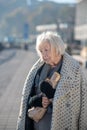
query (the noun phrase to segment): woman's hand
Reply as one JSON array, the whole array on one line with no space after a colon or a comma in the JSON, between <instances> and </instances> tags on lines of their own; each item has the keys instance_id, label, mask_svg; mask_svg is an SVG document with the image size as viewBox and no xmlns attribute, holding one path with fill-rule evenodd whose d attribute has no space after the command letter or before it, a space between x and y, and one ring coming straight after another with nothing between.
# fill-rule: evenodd
<instances>
[{"instance_id":1,"label":"woman's hand","mask_svg":"<svg viewBox=\"0 0 87 130\"><path fill-rule=\"evenodd\" d=\"M42 99L42 106L45 108L47 108L50 103L51 103L49 99L45 96L43 96Z\"/></svg>"}]
</instances>

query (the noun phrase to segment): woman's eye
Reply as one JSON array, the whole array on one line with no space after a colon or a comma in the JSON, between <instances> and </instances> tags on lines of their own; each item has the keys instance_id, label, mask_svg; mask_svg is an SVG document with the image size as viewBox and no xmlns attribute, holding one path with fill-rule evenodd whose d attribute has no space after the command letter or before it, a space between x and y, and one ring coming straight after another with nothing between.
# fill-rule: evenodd
<instances>
[{"instance_id":1,"label":"woman's eye","mask_svg":"<svg viewBox=\"0 0 87 130\"><path fill-rule=\"evenodd\" d=\"M46 53L48 50L49 49L45 49Z\"/></svg>"},{"instance_id":2,"label":"woman's eye","mask_svg":"<svg viewBox=\"0 0 87 130\"><path fill-rule=\"evenodd\" d=\"M39 49L40 53L42 53L41 49L40 51Z\"/></svg>"}]
</instances>

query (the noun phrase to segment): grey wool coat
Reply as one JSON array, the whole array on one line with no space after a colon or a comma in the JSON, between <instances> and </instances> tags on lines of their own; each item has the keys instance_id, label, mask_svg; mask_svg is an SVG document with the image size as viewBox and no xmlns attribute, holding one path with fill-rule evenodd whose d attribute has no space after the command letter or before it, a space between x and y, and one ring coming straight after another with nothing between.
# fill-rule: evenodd
<instances>
[{"instance_id":1,"label":"grey wool coat","mask_svg":"<svg viewBox=\"0 0 87 130\"><path fill-rule=\"evenodd\" d=\"M63 57L63 61L61 70L60 75L61 73L61 78L57 86L53 101L53 110L52 115L51 130L87 130L87 81L78 62L76 61L70 56L66 53L65 53ZM33 66L28 75L24 85L21 102L20 111L17 124L17 130L25 130L25 125L26 113L28 97L30 93L31 88L34 81L35 75L37 71L43 63L41 60L38 60ZM29 129L27 130L31 130L33 129Z\"/></svg>"}]
</instances>

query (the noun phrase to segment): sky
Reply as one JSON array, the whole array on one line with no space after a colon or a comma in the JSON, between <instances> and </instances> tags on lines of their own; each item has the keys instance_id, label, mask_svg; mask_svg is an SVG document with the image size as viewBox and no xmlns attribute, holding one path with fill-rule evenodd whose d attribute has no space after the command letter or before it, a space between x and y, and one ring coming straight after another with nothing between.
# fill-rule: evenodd
<instances>
[{"instance_id":1,"label":"sky","mask_svg":"<svg viewBox=\"0 0 87 130\"><path fill-rule=\"evenodd\" d=\"M48 1L52 1L60 3L76 3L77 0L50 0ZM42 0L37 0L40 1L44 1Z\"/></svg>"},{"instance_id":2,"label":"sky","mask_svg":"<svg viewBox=\"0 0 87 130\"><path fill-rule=\"evenodd\" d=\"M75 3L77 1L75 0L51 0L49 1L54 1L60 3Z\"/></svg>"},{"instance_id":3,"label":"sky","mask_svg":"<svg viewBox=\"0 0 87 130\"><path fill-rule=\"evenodd\" d=\"M48 0L51 1L59 3L76 3L78 1L76 0ZM32 0L27 0L27 4L29 4L29 6ZM37 0L40 1L44 1L42 0Z\"/></svg>"}]
</instances>

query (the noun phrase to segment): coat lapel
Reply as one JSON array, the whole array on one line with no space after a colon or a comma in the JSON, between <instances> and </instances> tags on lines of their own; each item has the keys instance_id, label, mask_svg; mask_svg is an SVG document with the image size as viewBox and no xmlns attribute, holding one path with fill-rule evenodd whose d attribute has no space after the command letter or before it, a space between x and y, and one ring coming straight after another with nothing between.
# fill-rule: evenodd
<instances>
[{"instance_id":1,"label":"coat lapel","mask_svg":"<svg viewBox=\"0 0 87 130\"><path fill-rule=\"evenodd\" d=\"M62 68L61 69L60 73L61 77L56 89L56 91L54 96L54 100L58 99L59 97L64 95L68 92L69 92L70 87L69 86L70 83L72 78L71 77L69 72L70 72L68 67L69 61L67 63L68 58L67 60L67 54L65 54L63 58Z\"/></svg>"}]
</instances>

